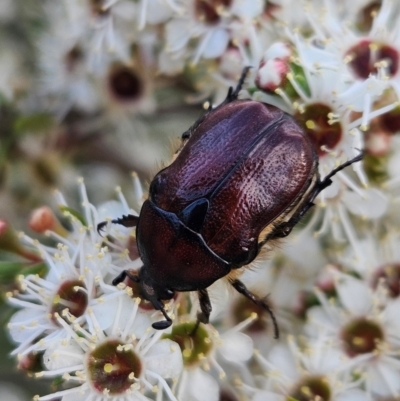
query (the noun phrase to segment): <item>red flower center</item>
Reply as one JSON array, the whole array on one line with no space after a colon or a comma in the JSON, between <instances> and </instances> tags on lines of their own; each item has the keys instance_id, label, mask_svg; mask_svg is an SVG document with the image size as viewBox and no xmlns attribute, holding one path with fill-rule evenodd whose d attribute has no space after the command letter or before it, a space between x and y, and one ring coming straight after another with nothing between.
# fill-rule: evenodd
<instances>
[{"instance_id":1,"label":"red flower center","mask_svg":"<svg viewBox=\"0 0 400 401\"><path fill-rule=\"evenodd\" d=\"M371 73L376 74L380 66L385 68L390 78L397 73L399 66L399 54L397 50L391 46L383 43L374 42L368 39L364 39L347 51L346 55L349 59L349 65L354 74L361 79L367 79Z\"/></svg>"},{"instance_id":2,"label":"red flower center","mask_svg":"<svg viewBox=\"0 0 400 401\"><path fill-rule=\"evenodd\" d=\"M88 355L87 366L89 377L94 388L102 394L105 390L111 394L120 394L128 390L135 382L135 378L139 379L142 369L142 364L138 355L126 344L122 344L115 340L111 340L97 347Z\"/></svg>"},{"instance_id":3,"label":"red flower center","mask_svg":"<svg viewBox=\"0 0 400 401\"><path fill-rule=\"evenodd\" d=\"M372 284L373 288L376 288L378 284L382 279L383 285L387 288L389 295L394 298L398 297L400 294L400 263L398 262L396 263L389 263L382 266L377 270L373 278Z\"/></svg>"},{"instance_id":4,"label":"red flower center","mask_svg":"<svg viewBox=\"0 0 400 401\"><path fill-rule=\"evenodd\" d=\"M76 317L82 316L86 310L88 303L88 298L85 285L81 281L77 280L68 280L62 283L53 299L52 307L50 312L52 316L52 320L58 325L59 324L56 319L55 316L56 313L63 317L63 310L68 309L70 314Z\"/></svg>"},{"instance_id":5,"label":"red flower center","mask_svg":"<svg viewBox=\"0 0 400 401\"><path fill-rule=\"evenodd\" d=\"M320 103L314 103L306 106L303 113L296 113L295 117L299 123L305 130L319 156L322 156L326 154L324 147L328 149L334 149L342 139L342 125L338 122L332 122L332 109L327 105Z\"/></svg>"},{"instance_id":6,"label":"red flower center","mask_svg":"<svg viewBox=\"0 0 400 401\"><path fill-rule=\"evenodd\" d=\"M198 19L203 22L211 25L216 24L221 20L221 16L228 7L230 7L232 0L196 0L195 5L195 12Z\"/></svg>"}]
</instances>

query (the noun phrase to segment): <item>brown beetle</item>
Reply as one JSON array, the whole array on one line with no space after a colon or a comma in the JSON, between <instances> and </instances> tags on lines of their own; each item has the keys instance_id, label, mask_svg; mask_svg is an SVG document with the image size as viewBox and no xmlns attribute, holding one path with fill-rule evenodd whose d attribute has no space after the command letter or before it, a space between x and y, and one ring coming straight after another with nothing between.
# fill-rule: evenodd
<instances>
[{"instance_id":1,"label":"brown beetle","mask_svg":"<svg viewBox=\"0 0 400 401\"><path fill-rule=\"evenodd\" d=\"M236 278L235 270L251 263L266 242L287 236L312 205L315 197L332 183L331 177L339 171L362 158L362 154L336 168L321 181L318 172L318 158L313 146L300 127L291 116L273 106L250 100L237 100L247 72L246 67L235 90L230 88L226 100L214 109L209 109L182 137L183 143L178 155L172 164L160 171L154 178L150 186L149 197L144 203L139 216L128 215L111 222L129 227L136 227L136 239L143 266L137 274L124 270L112 283L116 285L128 277L139 283L143 297L151 302L155 308L162 312L166 320L154 323L154 329L163 329L170 326L172 322L166 312L162 301L171 299L176 291L198 291L201 311L198 315L198 321L207 323L212 308L206 288L225 275L236 290L267 310L273 319L276 337L280 336L276 320L266 301L251 293L240 280ZM102 229L106 223L98 224L98 230Z\"/></svg>"}]
</instances>

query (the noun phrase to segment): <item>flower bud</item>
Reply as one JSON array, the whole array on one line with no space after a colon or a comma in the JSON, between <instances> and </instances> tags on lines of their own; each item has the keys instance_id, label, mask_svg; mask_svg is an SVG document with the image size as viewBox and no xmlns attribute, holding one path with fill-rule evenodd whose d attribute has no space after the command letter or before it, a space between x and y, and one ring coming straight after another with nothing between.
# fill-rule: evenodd
<instances>
[{"instance_id":1,"label":"flower bud","mask_svg":"<svg viewBox=\"0 0 400 401\"><path fill-rule=\"evenodd\" d=\"M37 254L26 248L20 243L19 239L17 234L10 224L4 220L0 219L0 249L11 253L19 255L29 260L34 262L38 262L42 260Z\"/></svg>"},{"instance_id":2,"label":"flower bud","mask_svg":"<svg viewBox=\"0 0 400 401\"><path fill-rule=\"evenodd\" d=\"M31 212L29 223L29 227L34 231L38 233L43 233L48 230L53 231L63 236L66 236L67 232L61 225L59 221L53 212L50 208L46 206L41 207L36 209Z\"/></svg>"},{"instance_id":3,"label":"flower bud","mask_svg":"<svg viewBox=\"0 0 400 401\"><path fill-rule=\"evenodd\" d=\"M258 69L255 82L260 89L267 92L273 92L278 88L284 86L287 80L286 76L290 70L290 64L289 60L292 54L290 47L284 43L274 43L265 53Z\"/></svg>"}]
</instances>

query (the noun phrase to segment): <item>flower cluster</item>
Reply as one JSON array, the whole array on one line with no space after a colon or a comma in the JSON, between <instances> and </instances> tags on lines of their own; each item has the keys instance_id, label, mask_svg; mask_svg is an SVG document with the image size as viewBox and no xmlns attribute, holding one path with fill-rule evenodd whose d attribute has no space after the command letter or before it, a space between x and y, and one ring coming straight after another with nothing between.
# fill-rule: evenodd
<instances>
[{"instance_id":1,"label":"flower cluster","mask_svg":"<svg viewBox=\"0 0 400 401\"><path fill-rule=\"evenodd\" d=\"M400 400L400 138L400 3L392 0L303 0L44 0L37 9L28 11L20 1L6 1L0 20L0 114L5 134L1 154L8 168L0 167L0 204L0 286L6 295L5 304L15 308L6 328L20 369L37 378L53 378L53 390L35 400L90 401L262 401ZM155 330L151 324L164 319L162 312L143 297L142 289L133 279L142 266L134 229L109 222L126 214L137 216L148 192L139 181L153 177L155 160L169 160L166 143L186 130L199 114L193 105L201 103L210 110L224 100L230 88L236 84L245 66L250 68L239 97L267 103L290 114L303 129L319 158L318 173L322 179L338 166L363 152L363 160L336 174L331 185L320 193L311 209L289 237L280 243L266 244L251 265L237 270L237 276L258 298L268 297L282 335L275 341L272 319L265 309L233 291L229 281L222 278L207 289L213 306L209 324L198 323L198 293L178 293L163 305L173 324L164 330ZM112 285L123 270L131 273L120 284ZM127 171L134 170L133 185L125 185ZM10 27L23 20L17 35ZM18 235L13 226L30 226ZM116 182L123 184L126 199L120 187L113 193ZM78 197L75 178L78 174L86 177L78 180ZM49 204L51 188L54 207L42 206Z\"/></svg>"}]
</instances>

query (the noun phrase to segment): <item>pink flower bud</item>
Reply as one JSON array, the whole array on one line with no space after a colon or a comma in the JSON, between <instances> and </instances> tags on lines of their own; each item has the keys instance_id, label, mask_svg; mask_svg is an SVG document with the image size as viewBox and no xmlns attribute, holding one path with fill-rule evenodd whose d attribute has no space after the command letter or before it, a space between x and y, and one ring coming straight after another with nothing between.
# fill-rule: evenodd
<instances>
[{"instance_id":1,"label":"pink flower bud","mask_svg":"<svg viewBox=\"0 0 400 401\"><path fill-rule=\"evenodd\" d=\"M46 206L42 206L42 207L35 209L31 214L29 223L29 227L34 231L39 233L43 233L47 230L54 230L54 228L58 222L56 217L50 208Z\"/></svg>"}]
</instances>

